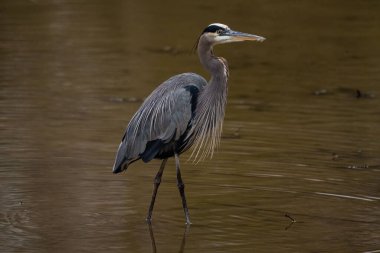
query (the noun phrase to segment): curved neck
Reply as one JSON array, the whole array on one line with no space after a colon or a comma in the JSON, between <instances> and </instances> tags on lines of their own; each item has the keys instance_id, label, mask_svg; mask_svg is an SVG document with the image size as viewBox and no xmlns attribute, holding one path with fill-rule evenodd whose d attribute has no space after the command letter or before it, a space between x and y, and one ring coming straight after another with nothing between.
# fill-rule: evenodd
<instances>
[{"instance_id":1,"label":"curved neck","mask_svg":"<svg viewBox=\"0 0 380 253\"><path fill-rule=\"evenodd\" d=\"M208 155L212 156L214 150L218 145L221 136L223 121L225 113L225 107L227 99L227 94L228 68L227 61L223 58L214 56L212 49L212 44L208 42L206 38L201 37L198 46L198 55L201 63L206 70L211 74L211 78L208 84L199 95L197 103L196 115L194 121L192 131L194 132L192 135L194 139L195 143L193 154L195 159L202 159Z\"/></svg>"},{"instance_id":2,"label":"curved neck","mask_svg":"<svg viewBox=\"0 0 380 253\"><path fill-rule=\"evenodd\" d=\"M226 84L227 83L228 75L228 67L227 62L224 58L218 57L216 57L213 53L213 47L211 43L201 37L198 46L198 56L203 67L211 74L211 78L210 83L214 81L218 81L219 83L221 82Z\"/></svg>"}]
</instances>

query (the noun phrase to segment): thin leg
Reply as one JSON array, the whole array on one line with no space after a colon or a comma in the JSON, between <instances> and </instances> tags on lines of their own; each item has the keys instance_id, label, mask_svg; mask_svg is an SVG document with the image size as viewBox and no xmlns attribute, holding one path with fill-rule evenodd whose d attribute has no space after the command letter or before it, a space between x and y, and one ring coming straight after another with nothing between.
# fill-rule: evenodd
<instances>
[{"instance_id":1,"label":"thin leg","mask_svg":"<svg viewBox=\"0 0 380 253\"><path fill-rule=\"evenodd\" d=\"M150 234L151 241L152 247L152 249L153 253L156 253L157 252L155 238L154 239L154 234L153 230L152 225L149 221L148 224L148 226Z\"/></svg>"},{"instance_id":2,"label":"thin leg","mask_svg":"<svg viewBox=\"0 0 380 253\"><path fill-rule=\"evenodd\" d=\"M186 219L186 224L191 224L190 219L189 213L186 200L184 188L185 188L185 186L182 180L180 170L179 158L178 154L175 153L176 168L177 176L177 185L182 199L182 203Z\"/></svg>"},{"instance_id":3,"label":"thin leg","mask_svg":"<svg viewBox=\"0 0 380 253\"><path fill-rule=\"evenodd\" d=\"M179 253L183 253L185 248L186 238L188 233L190 229L190 224L186 224L185 230L183 236L180 249L179 252Z\"/></svg>"},{"instance_id":4,"label":"thin leg","mask_svg":"<svg viewBox=\"0 0 380 253\"><path fill-rule=\"evenodd\" d=\"M148 212L147 218L146 219L149 224L151 221L152 214L156 197L158 189L159 186L161 182L161 178L167 161L167 158L162 161L162 162L159 170L155 177L154 182L154 187L152 195L152 197L150 205Z\"/></svg>"}]
</instances>

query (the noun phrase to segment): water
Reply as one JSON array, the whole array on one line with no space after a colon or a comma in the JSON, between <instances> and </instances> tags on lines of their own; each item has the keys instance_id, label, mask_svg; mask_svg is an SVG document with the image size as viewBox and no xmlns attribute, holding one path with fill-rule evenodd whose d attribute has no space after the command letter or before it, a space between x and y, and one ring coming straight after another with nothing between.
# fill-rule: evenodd
<instances>
[{"instance_id":1,"label":"water","mask_svg":"<svg viewBox=\"0 0 380 253\"><path fill-rule=\"evenodd\" d=\"M379 85L380 77L379 18L380 4L376 1L308 1L289 3L278 1L226 1L153 3L116 1L5 1L0 2L0 131L0 252L297 252L378 252L380 248L380 118ZM206 76L191 49L200 31L208 24L215 21L225 23L236 29L268 37L264 43L244 43L218 46L215 51L229 60L230 68L229 99L221 147L213 159L195 165L187 161L188 154L182 155L182 170L193 225L186 229L179 195L176 188L173 160L169 160L159 192L151 228L144 221L150 198L153 179L160 161L133 164L125 174L113 175L111 169L116 149L129 118L154 87L174 74L190 71Z\"/></svg>"}]
</instances>

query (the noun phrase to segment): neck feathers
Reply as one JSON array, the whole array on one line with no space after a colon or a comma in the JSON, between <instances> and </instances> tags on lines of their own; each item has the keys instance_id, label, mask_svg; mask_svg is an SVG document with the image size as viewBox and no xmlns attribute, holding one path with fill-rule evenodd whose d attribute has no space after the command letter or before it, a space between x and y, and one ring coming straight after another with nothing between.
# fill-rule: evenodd
<instances>
[{"instance_id":1,"label":"neck feathers","mask_svg":"<svg viewBox=\"0 0 380 253\"><path fill-rule=\"evenodd\" d=\"M203 44L201 43L198 48L198 54L201 62L205 69L211 74L211 78L208 84L199 96L197 106L193 127L194 148L192 156L195 160L202 160L208 156L212 157L214 150L218 147L220 140L225 112L225 107L227 99L228 64L224 58L216 57L213 53L211 45Z\"/></svg>"}]
</instances>

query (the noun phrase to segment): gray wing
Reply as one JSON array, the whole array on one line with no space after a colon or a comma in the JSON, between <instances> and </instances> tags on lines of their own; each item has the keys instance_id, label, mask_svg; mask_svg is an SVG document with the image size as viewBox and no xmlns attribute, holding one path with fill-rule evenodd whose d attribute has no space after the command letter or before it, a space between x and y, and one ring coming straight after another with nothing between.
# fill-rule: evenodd
<instances>
[{"instance_id":1,"label":"gray wing","mask_svg":"<svg viewBox=\"0 0 380 253\"><path fill-rule=\"evenodd\" d=\"M152 92L132 118L128 126L118 150L113 170L116 173L126 169L129 164L141 158L146 162L154 158L160 150L161 147L179 140L187 130L192 119L196 104L196 99L197 93L202 91L207 82L199 75L191 73L185 73L173 77L164 82Z\"/></svg>"}]
</instances>

